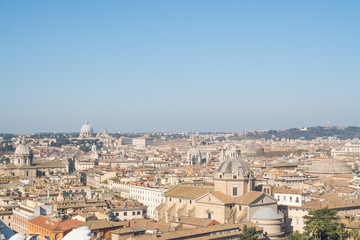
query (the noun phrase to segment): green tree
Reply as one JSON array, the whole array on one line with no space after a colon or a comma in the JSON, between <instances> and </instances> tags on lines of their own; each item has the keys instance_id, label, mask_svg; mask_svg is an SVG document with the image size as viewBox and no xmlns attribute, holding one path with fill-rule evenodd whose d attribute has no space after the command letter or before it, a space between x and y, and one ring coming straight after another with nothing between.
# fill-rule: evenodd
<instances>
[{"instance_id":1,"label":"green tree","mask_svg":"<svg viewBox=\"0 0 360 240\"><path fill-rule=\"evenodd\" d=\"M313 210L309 211L309 214L304 217L306 226L305 227L306 233L313 239L325 240L326 239L342 239L343 235L339 235L342 233L341 226L338 222L336 222L339 218L336 211L325 207L325 208Z\"/></svg>"},{"instance_id":2,"label":"green tree","mask_svg":"<svg viewBox=\"0 0 360 240\"><path fill-rule=\"evenodd\" d=\"M350 232L349 234L352 239L356 240L360 240L360 229L358 228L353 228Z\"/></svg>"},{"instance_id":3,"label":"green tree","mask_svg":"<svg viewBox=\"0 0 360 240\"><path fill-rule=\"evenodd\" d=\"M347 235L347 231L346 231L344 226L341 224L340 223L337 227L337 233L340 239L343 240L347 239L348 233Z\"/></svg>"},{"instance_id":4,"label":"green tree","mask_svg":"<svg viewBox=\"0 0 360 240\"><path fill-rule=\"evenodd\" d=\"M303 240L310 239L309 236L305 235L307 234L302 234L297 231L294 232L284 238L284 240Z\"/></svg>"},{"instance_id":5,"label":"green tree","mask_svg":"<svg viewBox=\"0 0 360 240\"><path fill-rule=\"evenodd\" d=\"M256 229L257 228L253 227L248 228L245 224L243 229L242 234L239 235L239 239L242 240L257 240L258 238L256 231Z\"/></svg>"}]
</instances>

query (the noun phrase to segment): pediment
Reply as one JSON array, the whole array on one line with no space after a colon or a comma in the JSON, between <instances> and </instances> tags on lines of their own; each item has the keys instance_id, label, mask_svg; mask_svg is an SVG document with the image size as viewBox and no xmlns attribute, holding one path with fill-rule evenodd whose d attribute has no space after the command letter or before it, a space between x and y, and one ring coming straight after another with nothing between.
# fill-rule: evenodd
<instances>
[{"instance_id":1,"label":"pediment","mask_svg":"<svg viewBox=\"0 0 360 240\"><path fill-rule=\"evenodd\" d=\"M219 205L224 205L227 203L225 202L221 199L220 199L216 196L214 196L215 194L214 195L210 193L208 193L196 199L195 202L198 203L214 204Z\"/></svg>"},{"instance_id":2,"label":"pediment","mask_svg":"<svg viewBox=\"0 0 360 240\"><path fill-rule=\"evenodd\" d=\"M271 195L264 194L262 195L258 198L256 199L252 202L249 204L257 204L272 203L277 203L277 200L270 196Z\"/></svg>"}]
</instances>

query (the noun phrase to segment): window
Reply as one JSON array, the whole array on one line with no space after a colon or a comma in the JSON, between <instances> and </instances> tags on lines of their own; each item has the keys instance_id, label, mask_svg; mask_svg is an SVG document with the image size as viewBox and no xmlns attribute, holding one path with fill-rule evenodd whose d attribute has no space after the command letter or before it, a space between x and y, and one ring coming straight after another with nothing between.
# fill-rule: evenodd
<instances>
[{"instance_id":1,"label":"window","mask_svg":"<svg viewBox=\"0 0 360 240\"><path fill-rule=\"evenodd\" d=\"M283 199L284 202L286 202L286 196L284 196Z\"/></svg>"},{"instance_id":2,"label":"window","mask_svg":"<svg viewBox=\"0 0 360 240\"><path fill-rule=\"evenodd\" d=\"M181 199L179 199L180 204L181 203Z\"/></svg>"},{"instance_id":3,"label":"window","mask_svg":"<svg viewBox=\"0 0 360 240\"><path fill-rule=\"evenodd\" d=\"M299 219L297 217L296 219L296 225L300 224L299 223Z\"/></svg>"},{"instance_id":4,"label":"window","mask_svg":"<svg viewBox=\"0 0 360 240\"><path fill-rule=\"evenodd\" d=\"M124 212L124 216L127 216L127 212Z\"/></svg>"},{"instance_id":5,"label":"window","mask_svg":"<svg viewBox=\"0 0 360 240\"><path fill-rule=\"evenodd\" d=\"M207 215L209 220L210 218L211 220L211 213L209 211Z\"/></svg>"},{"instance_id":6,"label":"window","mask_svg":"<svg viewBox=\"0 0 360 240\"><path fill-rule=\"evenodd\" d=\"M290 197L290 204L292 201L292 197Z\"/></svg>"},{"instance_id":7,"label":"window","mask_svg":"<svg viewBox=\"0 0 360 240\"><path fill-rule=\"evenodd\" d=\"M233 175L233 179L237 179L237 176L235 175Z\"/></svg>"},{"instance_id":8,"label":"window","mask_svg":"<svg viewBox=\"0 0 360 240\"><path fill-rule=\"evenodd\" d=\"M237 196L237 187L233 187L233 196Z\"/></svg>"},{"instance_id":9,"label":"window","mask_svg":"<svg viewBox=\"0 0 360 240\"><path fill-rule=\"evenodd\" d=\"M134 216L136 214L133 210L132 215Z\"/></svg>"},{"instance_id":10,"label":"window","mask_svg":"<svg viewBox=\"0 0 360 240\"><path fill-rule=\"evenodd\" d=\"M222 177L222 175L219 175L220 180Z\"/></svg>"},{"instance_id":11,"label":"window","mask_svg":"<svg viewBox=\"0 0 360 240\"><path fill-rule=\"evenodd\" d=\"M299 203L299 197L296 197L296 203Z\"/></svg>"},{"instance_id":12,"label":"window","mask_svg":"<svg viewBox=\"0 0 360 240\"><path fill-rule=\"evenodd\" d=\"M140 215L141 214L140 211L137 211L137 215Z\"/></svg>"}]
</instances>

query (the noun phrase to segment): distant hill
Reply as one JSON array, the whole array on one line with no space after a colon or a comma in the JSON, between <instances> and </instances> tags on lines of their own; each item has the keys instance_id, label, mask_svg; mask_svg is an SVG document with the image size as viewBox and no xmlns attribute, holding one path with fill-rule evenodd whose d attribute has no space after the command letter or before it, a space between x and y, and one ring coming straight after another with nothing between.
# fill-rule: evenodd
<instances>
[{"instance_id":1,"label":"distant hill","mask_svg":"<svg viewBox=\"0 0 360 240\"><path fill-rule=\"evenodd\" d=\"M278 130L258 131L248 132L243 135L235 136L229 139L235 140L254 139L277 139L275 138L281 139L283 138L288 139L301 139L310 140L314 139L318 137L336 137L340 139L347 139L360 138L360 127L348 126L350 127L330 127L332 128L316 126L318 127L309 127L304 129L294 128L283 130Z\"/></svg>"}]
</instances>

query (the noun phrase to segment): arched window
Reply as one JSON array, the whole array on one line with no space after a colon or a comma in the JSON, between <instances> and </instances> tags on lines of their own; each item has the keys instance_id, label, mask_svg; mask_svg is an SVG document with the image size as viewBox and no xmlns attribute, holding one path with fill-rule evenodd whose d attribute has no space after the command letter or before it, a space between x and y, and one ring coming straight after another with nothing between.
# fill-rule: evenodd
<instances>
[{"instance_id":1,"label":"arched window","mask_svg":"<svg viewBox=\"0 0 360 240\"><path fill-rule=\"evenodd\" d=\"M209 211L207 215L209 220L210 219L212 218L212 217L210 212Z\"/></svg>"}]
</instances>

